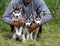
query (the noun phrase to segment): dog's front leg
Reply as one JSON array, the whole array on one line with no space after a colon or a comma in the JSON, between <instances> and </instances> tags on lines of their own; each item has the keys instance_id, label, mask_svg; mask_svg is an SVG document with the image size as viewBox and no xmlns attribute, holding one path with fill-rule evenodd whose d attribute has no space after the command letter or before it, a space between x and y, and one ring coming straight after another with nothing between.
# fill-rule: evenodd
<instances>
[{"instance_id":1,"label":"dog's front leg","mask_svg":"<svg viewBox=\"0 0 60 46\"><path fill-rule=\"evenodd\" d=\"M26 34L27 40L28 40L30 36L29 32L27 30L27 36Z\"/></svg>"},{"instance_id":2,"label":"dog's front leg","mask_svg":"<svg viewBox=\"0 0 60 46\"><path fill-rule=\"evenodd\" d=\"M24 27L21 27L23 28L19 28L21 29L19 30L21 34L20 36L19 36L23 43L24 41L25 43L26 38L25 37L26 32Z\"/></svg>"},{"instance_id":3,"label":"dog's front leg","mask_svg":"<svg viewBox=\"0 0 60 46\"><path fill-rule=\"evenodd\" d=\"M17 38L16 33L17 32L15 32L12 37L12 39L16 40L15 39Z\"/></svg>"},{"instance_id":4,"label":"dog's front leg","mask_svg":"<svg viewBox=\"0 0 60 46\"><path fill-rule=\"evenodd\" d=\"M36 40L38 32L38 28L39 29L38 27L35 31L34 40Z\"/></svg>"},{"instance_id":5,"label":"dog's front leg","mask_svg":"<svg viewBox=\"0 0 60 46\"><path fill-rule=\"evenodd\" d=\"M22 34L22 42L25 42L26 38L25 40L25 34Z\"/></svg>"},{"instance_id":6,"label":"dog's front leg","mask_svg":"<svg viewBox=\"0 0 60 46\"><path fill-rule=\"evenodd\" d=\"M33 32L31 32L30 35L30 39L33 40Z\"/></svg>"},{"instance_id":7,"label":"dog's front leg","mask_svg":"<svg viewBox=\"0 0 60 46\"><path fill-rule=\"evenodd\" d=\"M23 26L22 25L19 29L18 34L18 36L21 36L23 30Z\"/></svg>"},{"instance_id":8,"label":"dog's front leg","mask_svg":"<svg viewBox=\"0 0 60 46\"><path fill-rule=\"evenodd\" d=\"M15 27L16 35L18 35L18 27Z\"/></svg>"}]
</instances>

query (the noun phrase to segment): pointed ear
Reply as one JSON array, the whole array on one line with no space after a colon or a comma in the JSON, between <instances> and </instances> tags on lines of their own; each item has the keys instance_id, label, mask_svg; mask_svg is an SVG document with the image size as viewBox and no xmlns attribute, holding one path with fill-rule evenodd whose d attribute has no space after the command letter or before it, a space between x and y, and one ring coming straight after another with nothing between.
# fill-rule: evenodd
<instances>
[{"instance_id":1,"label":"pointed ear","mask_svg":"<svg viewBox=\"0 0 60 46\"><path fill-rule=\"evenodd\" d=\"M26 14L24 14L25 19L26 18Z\"/></svg>"},{"instance_id":2,"label":"pointed ear","mask_svg":"<svg viewBox=\"0 0 60 46\"><path fill-rule=\"evenodd\" d=\"M19 6L20 11L22 11L22 5Z\"/></svg>"},{"instance_id":3,"label":"pointed ear","mask_svg":"<svg viewBox=\"0 0 60 46\"><path fill-rule=\"evenodd\" d=\"M33 13L34 20L36 18L37 14L38 13L34 12Z\"/></svg>"},{"instance_id":4,"label":"pointed ear","mask_svg":"<svg viewBox=\"0 0 60 46\"><path fill-rule=\"evenodd\" d=\"M30 20L33 21L34 17L34 15L32 14L30 14Z\"/></svg>"},{"instance_id":5,"label":"pointed ear","mask_svg":"<svg viewBox=\"0 0 60 46\"><path fill-rule=\"evenodd\" d=\"M22 11L22 8L19 10Z\"/></svg>"},{"instance_id":6,"label":"pointed ear","mask_svg":"<svg viewBox=\"0 0 60 46\"><path fill-rule=\"evenodd\" d=\"M41 19L43 16L43 12L41 12L40 15Z\"/></svg>"},{"instance_id":7,"label":"pointed ear","mask_svg":"<svg viewBox=\"0 0 60 46\"><path fill-rule=\"evenodd\" d=\"M33 18L33 16L31 13L29 18L31 18L29 19Z\"/></svg>"},{"instance_id":8,"label":"pointed ear","mask_svg":"<svg viewBox=\"0 0 60 46\"><path fill-rule=\"evenodd\" d=\"M22 8L22 5L19 6Z\"/></svg>"},{"instance_id":9,"label":"pointed ear","mask_svg":"<svg viewBox=\"0 0 60 46\"><path fill-rule=\"evenodd\" d=\"M27 17L25 13L23 16L23 18L26 20Z\"/></svg>"},{"instance_id":10,"label":"pointed ear","mask_svg":"<svg viewBox=\"0 0 60 46\"><path fill-rule=\"evenodd\" d=\"M12 5L13 9L13 10L17 7L15 5Z\"/></svg>"},{"instance_id":11,"label":"pointed ear","mask_svg":"<svg viewBox=\"0 0 60 46\"><path fill-rule=\"evenodd\" d=\"M19 8L20 10L22 7L22 5L20 5Z\"/></svg>"}]
</instances>

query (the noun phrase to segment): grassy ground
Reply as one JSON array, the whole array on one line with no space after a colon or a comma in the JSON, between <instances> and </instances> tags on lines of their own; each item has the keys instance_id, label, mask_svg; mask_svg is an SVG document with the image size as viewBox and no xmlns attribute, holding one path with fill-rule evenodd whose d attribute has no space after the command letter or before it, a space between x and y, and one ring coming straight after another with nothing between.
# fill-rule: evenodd
<instances>
[{"instance_id":1,"label":"grassy ground","mask_svg":"<svg viewBox=\"0 0 60 46\"><path fill-rule=\"evenodd\" d=\"M45 0L52 14L53 18L53 19L44 25L43 24L43 29L40 41L39 42L35 41L34 42L32 41L28 41L25 43L19 42L21 41L16 41L8 39L8 38L10 31L10 27L6 24L2 22L2 16L4 12L6 7L8 4L9 0L0 0L0 46L28 46L31 42L33 45L34 46L60 46L60 5L59 4L60 0ZM27 43L28 43L28 44L27 45Z\"/></svg>"}]
</instances>

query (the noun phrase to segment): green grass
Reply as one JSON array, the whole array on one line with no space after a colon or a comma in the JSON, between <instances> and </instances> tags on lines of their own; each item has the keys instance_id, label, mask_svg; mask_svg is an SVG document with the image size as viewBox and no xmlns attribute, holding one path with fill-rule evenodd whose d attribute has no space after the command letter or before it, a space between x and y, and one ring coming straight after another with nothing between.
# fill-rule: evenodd
<instances>
[{"instance_id":1,"label":"green grass","mask_svg":"<svg viewBox=\"0 0 60 46\"><path fill-rule=\"evenodd\" d=\"M52 14L53 18L53 19L49 21L49 22L44 25L43 26L43 30L41 36L41 38L39 42L35 41L28 41L25 43L19 42L21 41L16 41L9 39L8 38L10 32L10 28L9 25L5 24L2 20L2 16L4 12L6 7L8 4L9 0L0 0L0 46L28 46L28 44L33 43L31 44L35 44L35 46L60 46L60 13L59 15L60 8L59 10L60 4L59 5L60 1L60 0L45 0L47 5L48 5L48 6L50 10L53 15Z\"/></svg>"}]
</instances>

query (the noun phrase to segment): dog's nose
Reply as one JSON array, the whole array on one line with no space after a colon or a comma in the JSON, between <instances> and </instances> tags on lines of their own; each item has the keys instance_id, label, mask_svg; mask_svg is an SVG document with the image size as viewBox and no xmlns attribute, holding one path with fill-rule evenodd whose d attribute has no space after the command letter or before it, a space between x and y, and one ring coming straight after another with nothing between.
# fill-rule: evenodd
<instances>
[{"instance_id":1,"label":"dog's nose","mask_svg":"<svg viewBox=\"0 0 60 46\"><path fill-rule=\"evenodd\" d=\"M18 16L15 17L18 18Z\"/></svg>"},{"instance_id":2,"label":"dog's nose","mask_svg":"<svg viewBox=\"0 0 60 46\"><path fill-rule=\"evenodd\" d=\"M27 25L27 27L30 27L30 25Z\"/></svg>"},{"instance_id":3,"label":"dog's nose","mask_svg":"<svg viewBox=\"0 0 60 46\"><path fill-rule=\"evenodd\" d=\"M40 24L39 22L38 25Z\"/></svg>"},{"instance_id":4,"label":"dog's nose","mask_svg":"<svg viewBox=\"0 0 60 46\"><path fill-rule=\"evenodd\" d=\"M29 27L29 25L26 26Z\"/></svg>"}]
</instances>

